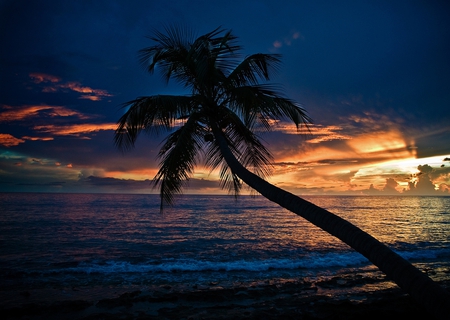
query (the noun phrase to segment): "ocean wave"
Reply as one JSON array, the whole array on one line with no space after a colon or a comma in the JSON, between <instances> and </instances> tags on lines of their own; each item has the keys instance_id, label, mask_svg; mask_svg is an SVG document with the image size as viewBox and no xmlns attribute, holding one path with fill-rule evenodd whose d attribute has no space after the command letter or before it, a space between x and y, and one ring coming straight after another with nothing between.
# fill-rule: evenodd
<instances>
[{"instance_id":1,"label":"ocean wave","mask_svg":"<svg viewBox=\"0 0 450 320\"><path fill-rule=\"evenodd\" d=\"M171 259L164 261L151 261L135 264L128 261L83 262L74 268L66 268L64 271L107 274L114 273L166 273L189 272L216 271L225 271L230 272L237 271L258 272L272 270L314 269L340 267L347 267L361 265L367 263L367 259L355 252L342 253L313 254L300 259L291 259L283 258L279 259L251 260L213 261L189 259Z\"/></svg>"},{"instance_id":2,"label":"ocean wave","mask_svg":"<svg viewBox=\"0 0 450 320\"><path fill-rule=\"evenodd\" d=\"M396 251L396 254L397 253L405 259L414 261L415 260L432 260L440 258L449 257L450 257L450 249L448 248L442 248L440 249L416 250L414 251Z\"/></svg>"},{"instance_id":3,"label":"ocean wave","mask_svg":"<svg viewBox=\"0 0 450 320\"><path fill-rule=\"evenodd\" d=\"M81 262L78 266L74 267L62 268L52 272L97 273L101 274L126 273L172 273L205 272L223 271L230 272L236 271L253 272L260 272L272 270L289 270L300 269L309 270L357 267L369 264L368 260L357 252L331 252L327 253L311 253L303 257L295 259L285 258L257 260L235 260L223 261L199 260L187 258L160 260L159 261L153 260L139 263L135 263L128 261L118 261L114 260L102 261ZM432 250L402 251L395 251L400 255L406 259L411 261L420 260L432 260L444 257L450 257L450 249L434 249Z\"/></svg>"}]
</instances>

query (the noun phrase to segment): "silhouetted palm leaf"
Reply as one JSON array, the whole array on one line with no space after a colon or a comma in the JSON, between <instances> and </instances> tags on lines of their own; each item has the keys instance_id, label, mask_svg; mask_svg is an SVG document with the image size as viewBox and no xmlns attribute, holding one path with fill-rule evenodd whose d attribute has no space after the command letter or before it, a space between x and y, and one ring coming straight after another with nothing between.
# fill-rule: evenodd
<instances>
[{"instance_id":1,"label":"silhouetted palm leaf","mask_svg":"<svg viewBox=\"0 0 450 320\"><path fill-rule=\"evenodd\" d=\"M160 185L161 189L161 196L163 201L168 204L173 204L173 194L180 193L183 185L189 178L192 173L197 162L196 161L198 155L204 142L203 137L205 132L203 127L198 124L198 114L195 113L190 116L185 124L167 137L163 146L158 153L161 159L160 168L154 179L154 186ZM161 211L163 203L161 201Z\"/></svg>"}]
</instances>

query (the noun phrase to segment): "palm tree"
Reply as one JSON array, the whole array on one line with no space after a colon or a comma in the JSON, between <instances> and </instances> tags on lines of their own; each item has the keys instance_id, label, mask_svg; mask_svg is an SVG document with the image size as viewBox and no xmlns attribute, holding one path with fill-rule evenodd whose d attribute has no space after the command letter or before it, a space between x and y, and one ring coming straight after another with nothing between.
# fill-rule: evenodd
<instances>
[{"instance_id":1,"label":"palm tree","mask_svg":"<svg viewBox=\"0 0 450 320\"><path fill-rule=\"evenodd\" d=\"M127 110L119 120L115 135L115 144L123 150L133 147L138 136L142 131L153 134L166 129L169 133L158 154L161 160L158 172L153 180L154 187L160 187L161 209L173 203L174 195L181 192L183 186L190 178L196 165L201 161L212 170L219 169L221 186L238 195L244 182L263 196L309 221L343 241L367 258L415 299L426 306L430 312L441 318L446 318L450 313L450 294L427 276L373 237L345 220L301 198L279 188L263 180L270 174L273 157L258 138L257 132L269 131L274 120L289 119L299 128L311 122L304 109L290 99L283 97L273 85L263 84L280 64L280 55L258 53L240 59L237 39L231 32L219 28L195 39L193 33L185 29L175 28L166 28L165 33L156 31L151 38L156 44L140 51L141 61L151 74L158 68L166 82L173 78L190 91L191 95L157 95L140 97L124 104Z\"/></svg>"}]
</instances>

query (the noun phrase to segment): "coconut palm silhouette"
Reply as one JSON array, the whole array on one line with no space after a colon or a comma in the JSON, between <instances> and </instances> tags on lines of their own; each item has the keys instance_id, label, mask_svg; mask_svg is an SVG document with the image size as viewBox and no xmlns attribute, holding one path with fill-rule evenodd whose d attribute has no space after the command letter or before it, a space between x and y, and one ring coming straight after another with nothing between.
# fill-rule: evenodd
<instances>
[{"instance_id":1,"label":"coconut palm silhouette","mask_svg":"<svg viewBox=\"0 0 450 320\"><path fill-rule=\"evenodd\" d=\"M174 79L190 91L191 95L157 95L141 97L123 104L127 110L119 120L115 135L115 143L122 151L133 147L141 131L152 134L166 129L169 133L159 152L160 163L159 170L153 180L154 187L160 187L161 209L173 203L174 195L181 192L184 185L190 178L196 165L201 161L212 170L219 169L221 186L238 195L244 183L268 199L302 217L341 240L362 254L415 299L426 307L429 312L442 319L450 315L450 294L427 276L373 237L347 221L299 197L268 183L264 178L270 174L273 157L260 140L256 133L263 131L270 131L274 120L290 120L299 128L312 122L303 108L281 94L279 88L265 83L280 64L280 55L256 53L241 59L239 54L242 49L237 42L237 38L229 31L219 28L197 38L186 28L167 27L163 32L156 31L150 38L155 44L140 51L141 61L151 74L158 68L166 81Z\"/></svg>"}]
</instances>

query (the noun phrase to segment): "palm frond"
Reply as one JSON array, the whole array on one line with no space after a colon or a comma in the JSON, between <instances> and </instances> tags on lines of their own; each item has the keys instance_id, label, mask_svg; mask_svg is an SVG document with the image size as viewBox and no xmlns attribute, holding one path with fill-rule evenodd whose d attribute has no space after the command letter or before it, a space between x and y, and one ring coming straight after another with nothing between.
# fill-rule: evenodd
<instances>
[{"instance_id":1,"label":"palm frond","mask_svg":"<svg viewBox=\"0 0 450 320\"><path fill-rule=\"evenodd\" d=\"M242 48L235 43L236 37L229 31L222 35L221 34L226 31L220 27L204 35L199 37L195 40L191 39L193 33L182 28L172 27L166 27L165 32L155 31L150 39L157 43L153 46L140 50L140 61L150 73L153 73L157 65L158 65L164 79L167 83L171 78L175 78L178 82L187 87L193 87L200 91L200 88L195 84L211 83L211 79L218 76L222 77L226 70L235 66L236 62L231 59L234 54Z\"/></svg>"},{"instance_id":2,"label":"palm frond","mask_svg":"<svg viewBox=\"0 0 450 320\"><path fill-rule=\"evenodd\" d=\"M176 120L181 117L190 113L195 105L195 101L196 97L164 95L154 95L156 96L141 97L123 104L123 108L129 108L119 120L117 128L115 132L114 141L116 146L123 150L133 147L136 140L140 132L144 130L150 133L157 133L162 129L169 130L173 128Z\"/></svg>"},{"instance_id":3,"label":"palm frond","mask_svg":"<svg viewBox=\"0 0 450 320\"><path fill-rule=\"evenodd\" d=\"M161 160L160 164L160 168L153 180L154 187L160 187L161 207L162 211L164 204L172 205L174 195L181 192L183 184L188 181L193 172L195 166L197 162L197 158L204 142L203 138L205 130L199 123L197 114L192 114L184 125L167 137L164 144L160 150L158 156Z\"/></svg>"},{"instance_id":4,"label":"palm frond","mask_svg":"<svg viewBox=\"0 0 450 320\"><path fill-rule=\"evenodd\" d=\"M270 175L272 167L273 158L270 152L261 142L257 137L234 112L226 108L222 108L217 116L220 120L219 123L222 128L222 132L230 149L234 155L246 168L262 177L266 177ZM229 169L227 164L224 159L218 144L213 143L208 146L207 157L205 165L212 171L220 166L220 175L221 187L228 189L231 193L233 190L236 196L239 193L242 186L240 179Z\"/></svg>"},{"instance_id":5,"label":"palm frond","mask_svg":"<svg viewBox=\"0 0 450 320\"><path fill-rule=\"evenodd\" d=\"M232 172L230 168L224 159L219 146L214 139L214 142L209 145L206 154L206 161L205 163L206 167L209 167L211 172L216 169L220 167L219 175L219 179L221 188L228 190L229 193L232 193L236 196L238 196L242 187L242 183L238 176ZM235 154L240 153L233 144L229 143L231 151ZM225 139L227 138L225 135Z\"/></svg>"},{"instance_id":6,"label":"palm frond","mask_svg":"<svg viewBox=\"0 0 450 320\"><path fill-rule=\"evenodd\" d=\"M232 59L241 48L241 47L235 44L236 37L229 30L225 35L221 35L225 30L218 28L200 37L191 45L186 61L191 75L195 75L196 89L200 92L204 92L225 80L225 74L236 65L236 62Z\"/></svg>"},{"instance_id":7,"label":"palm frond","mask_svg":"<svg viewBox=\"0 0 450 320\"><path fill-rule=\"evenodd\" d=\"M229 92L229 100L225 102L228 103L230 108L244 119L246 125L253 129L257 122L266 130L270 132L272 125L272 120L281 120L285 119L293 121L298 130L302 124L307 126L312 121L303 108L291 100L283 97L273 85L253 85L251 86L243 86L231 89Z\"/></svg>"},{"instance_id":8,"label":"palm frond","mask_svg":"<svg viewBox=\"0 0 450 320\"><path fill-rule=\"evenodd\" d=\"M231 30L224 35L213 40L213 47L211 51L213 55L214 59L215 69L220 72L221 75L226 75L230 73L230 71L234 69L238 63L239 52L242 48L241 46L236 44L237 37L232 34ZM226 79L220 79L220 81L224 81Z\"/></svg>"},{"instance_id":9,"label":"palm frond","mask_svg":"<svg viewBox=\"0 0 450 320\"><path fill-rule=\"evenodd\" d=\"M186 56L190 49L191 44L195 39L194 34L190 28L174 26L165 27L165 33L155 30L153 31L153 35L148 38L155 42L155 45L139 50L139 59L142 65L146 68L148 72L153 73L157 65L164 80L167 82L174 76L184 85L189 84L184 81L190 79L186 73Z\"/></svg>"},{"instance_id":10,"label":"palm frond","mask_svg":"<svg viewBox=\"0 0 450 320\"><path fill-rule=\"evenodd\" d=\"M237 157L240 162L246 167L253 172L264 178L270 175L273 161L273 157L269 150L263 145L258 137L241 120L238 116L231 112L227 115L230 120L229 125L225 128L224 133L228 138L234 150L239 150Z\"/></svg>"},{"instance_id":11,"label":"palm frond","mask_svg":"<svg viewBox=\"0 0 450 320\"><path fill-rule=\"evenodd\" d=\"M254 54L247 57L232 71L228 77L231 87L235 87L258 84L260 80L270 80L271 73L278 70L279 65L281 64L280 55L278 54L267 54L257 53L259 54Z\"/></svg>"}]
</instances>

